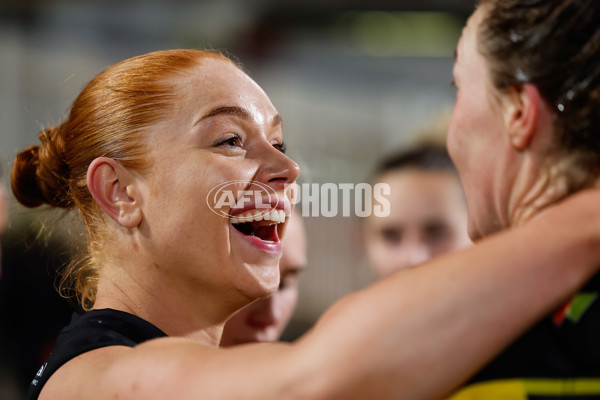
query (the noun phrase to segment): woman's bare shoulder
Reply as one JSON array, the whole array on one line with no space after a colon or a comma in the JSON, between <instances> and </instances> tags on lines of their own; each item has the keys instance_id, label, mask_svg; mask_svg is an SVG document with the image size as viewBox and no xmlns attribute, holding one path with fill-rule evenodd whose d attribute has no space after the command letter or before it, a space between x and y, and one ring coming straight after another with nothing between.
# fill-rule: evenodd
<instances>
[{"instance_id":1,"label":"woman's bare shoulder","mask_svg":"<svg viewBox=\"0 0 600 400\"><path fill-rule=\"evenodd\" d=\"M64 365L53 374L45 385L39 398L43 400L87 398L91 400L113 398L142 399L146 400L172 398L182 399L206 397L215 399L226 398L287 398L297 397L288 384L294 379L290 373L298 363L292 346L281 344L267 344L240 346L236 349L223 349L202 345L185 338L159 338L148 341L133 348L122 346L110 346L88 352L73 359Z\"/></svg>"},{"instance_id":2,"label":"woman's bare shoulder","mask_svg":"<svg viewBox=\"0 0 600 400\"><path fill-rule=\"evenodd\" d=\"M136 370L136 363L147 357L151 357L155 348L163 351L180 346L183 342L200 349L204 347L188 340L179 338L156 338L136 347L120 346L109 346L96 349L82 354L72 359L59 368L49 379L45 385L39 397L40 400L68 399L83 398L89 399L106 398L113 388L119 385L120 379L110 382L111 371L122 369L121 365L127 365ZM127 380L129 374L124 374L121 380ZM137 361L128 361L131 356Z\"/></svg>"}]
</instances>

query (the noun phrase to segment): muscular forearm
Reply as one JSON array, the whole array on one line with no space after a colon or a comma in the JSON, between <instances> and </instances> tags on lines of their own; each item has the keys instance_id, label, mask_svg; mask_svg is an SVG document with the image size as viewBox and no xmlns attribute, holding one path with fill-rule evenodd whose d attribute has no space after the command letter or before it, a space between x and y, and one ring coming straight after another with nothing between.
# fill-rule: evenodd
<instances>
[{"instance_id":1,"label":"muscular forearm","mask_svg":"<svg viewBox=\"0 0 600 400\"><path fill-rule=\"evenodd\" d=\"M535 322L556 307L593 275L600 260L600 215L597 194L584 194L550 210L543 216L523 227L486 239L472 248L434 260L426 265L397 274L341 301L325 314L312 332L299 344L315 358L315 379L323 379L323 392L331 392L331 398L362 398L376 394L378 398L429 399L443 396L483 365Z\"/></svg>"}]
</instances>

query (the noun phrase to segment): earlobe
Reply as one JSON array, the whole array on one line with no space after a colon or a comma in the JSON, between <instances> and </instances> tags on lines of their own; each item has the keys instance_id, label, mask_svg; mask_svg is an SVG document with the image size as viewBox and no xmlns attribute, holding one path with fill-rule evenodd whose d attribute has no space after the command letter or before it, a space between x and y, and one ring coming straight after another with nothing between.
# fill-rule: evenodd
<instances>
[{"instance_id":1,"label":"earlobe","mask_svg":"<svg viewBox=\"0 0 600 400\"><path fill-rule=\"evenodd\" d=\"M526 84L511 87L505 96L503 109L505 125L507 129L510 141L513 147L520 151L524 150L528 148L535 135L538 122L538 116L542 99L538 90L535 85L526 83Z\"/></svg>"},{"instance_id":2,"label":"earlobe","mask_svg":"<svg viewBox=\"0 0 600 400\"><path fill-rule=\"evenodd\" d=\"M141 223L142 217L142 213L139 204L137 192L132 184L131 173L115 160L105 157L99 157L90 164L87 174L87 184L93 198L103 211L111 218L121 225L127 228L132 228L136 227Z\"/></svg>"}]
</instances>

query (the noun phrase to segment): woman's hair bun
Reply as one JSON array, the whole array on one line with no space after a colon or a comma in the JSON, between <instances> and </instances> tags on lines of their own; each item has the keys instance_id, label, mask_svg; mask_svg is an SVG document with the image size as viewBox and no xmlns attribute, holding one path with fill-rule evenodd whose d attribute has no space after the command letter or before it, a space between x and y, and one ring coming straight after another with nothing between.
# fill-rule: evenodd
<instances>
[{"instance_id":1,"label":"woman's hair bun","mask_svg":"<svg viewBox=\"0 0 600 400\"><path fill-rule=\"evenodd\" d=\"M48 204L53 207L70 208L74 205L69 192L68 180L69 176L69 165L65 162L63 148L60 144L61 140L59 133L60 127L52 127L39 132L40 145L30 146L16 156L11 175L11 185L13 193L19 202L28 207L36 207L44 204Z\"/></svg>"}]
</instances>

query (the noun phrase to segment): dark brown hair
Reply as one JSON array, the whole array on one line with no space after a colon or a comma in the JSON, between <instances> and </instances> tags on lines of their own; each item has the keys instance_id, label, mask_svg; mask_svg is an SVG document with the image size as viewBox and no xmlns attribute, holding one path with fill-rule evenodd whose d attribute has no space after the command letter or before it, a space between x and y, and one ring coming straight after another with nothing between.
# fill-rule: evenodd
<instances>
[{"instance_id":1,"label":"dark brown hair","mask_svg":"<svg viewBox=\"0 0 600 400\"><path fill-rule=\"evenodd\" d=\"M405 169L416 169L424 171L437 172L448 172L457 173L455 166L449 156L445 147L440 144L428 143L424 143L414 147L391 155L380 161L375 171L375 176L379 177L388 172L393 171L397 171Z\"/></svg>"},{"instance_id":2,"label":"dark brown hair","mask_svg":"<svg viewBox=\"0 0 600 400\"><path fill-rule=\"evenodd\" d=\"M485 15L479 29L479 51L486 58L494 85L499 90L523 83L533 83L553 111L556 131L556 148L558 156L569 160L565 165L565 173L572 192L590 184L600 171L600 2L596 0L480 0L480 7L484 7Z\"/></svg>"},{"instance_id":3,"label":"dark brown hair","mask_svg":"<svg viewBox=\"0 0 600 400\"><path fill-rule=\"evenodd\" d=\"M142 139L144 128L168 116L177 102L177 94L170 79L198 66L204 58L215 58L231 62L228 58L218 53L195 50L170 50L150 53L123 61L108 68L95 77L83 90L74 102L67 120L57 126L46 129L39 133L40 144L29 147L16 156L11 176L12 190L19 202L28 207L34 207L45 204L55 207L69 209L76 208L83 219L87 233L87 256L71 264L63 274L60 286L61 291L74 289L84 309L90 308L95 300L98 266L93 262L95 254L101 251L99 237L102 232L103 222L102 214L92 197L86 183L87 170L91 162L98 157L110 157L129 169L142 170L148 166Z\"/></svg>"}]
</instances>

